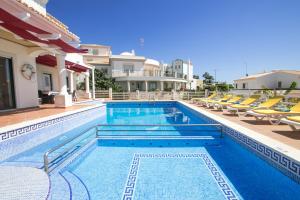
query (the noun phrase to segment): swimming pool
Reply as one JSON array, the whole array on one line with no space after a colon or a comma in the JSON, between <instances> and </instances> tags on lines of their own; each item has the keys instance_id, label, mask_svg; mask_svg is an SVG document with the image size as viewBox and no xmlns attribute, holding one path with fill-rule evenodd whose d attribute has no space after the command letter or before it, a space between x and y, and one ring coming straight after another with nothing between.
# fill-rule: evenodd
<instances>
[{"instance_id":1,"label":"swimming pool","mask_svg":"<svg viewBox=\"0 0 300 200\"><path fill-rule=\"evenodd\" d=\"M122 125L124 126L99 126L98 139L93 141L81 154L50 174L51 182L51 199L136 199L140 200L171 199L284 199L294 199L300 196L300 185L289 178L260 158L234 141L226 135L220 133L220 128L213 126L187 126L191 124L211 124L209 119L195 112L176 102L129 102L127 103L108 103L106 107L106 117L93 121L76 131L79 132L97 124ZM10 162L19 161L37 160L42 167L42 155L46 149L59 143L75 133L71 132L52 140L46 144L42 145L20 155L10 158ZM142 126L146 124L156 126Z\"/></svg>"}]
</instances>

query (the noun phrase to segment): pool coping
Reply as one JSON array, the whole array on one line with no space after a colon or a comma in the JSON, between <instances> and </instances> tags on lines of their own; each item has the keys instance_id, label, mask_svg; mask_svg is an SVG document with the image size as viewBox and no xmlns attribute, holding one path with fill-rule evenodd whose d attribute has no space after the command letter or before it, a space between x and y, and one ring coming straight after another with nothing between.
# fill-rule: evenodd
<instances>
[{"instance_id":1,"label":"pool coping","mask_svg":"<svg viewBox=\"0 0 300 200\"><path fill-rule=\"evenodd\" d=\"M278 141L263 135L257 132L224 118L201 109L194 105L192 105L183 101L176 101L186 107L203 115L209 118L213 121L217 121L223 125L224 129L223 128L224 133L228 135L247 148L270 163L272 165L297 182L300 183L300 150L294 148Z\"/></svg>"},{"instance_id":2,"label":"pool coping","mask_svg":"<svg viewBox=\"0 0 300 200\"><path fill-rule=\"evenodd\" d=\"M68 111L61 113L44 117L37 119L30 120L6 126L0 128L0 143L23 135L31 132L54 124L65 120L66 118L71 117L80 113L97 108L102 107L107 105L103 104L95 104L97 105L93 105L86 107L71 111Z\"/></svg>"},{"instance_id":3,"label":"pool coping","mask_svg":"<svg viewBox=\"0 0 300 200\"><path fill-rule=\"evenodd\" d=\"M4 187L0 193L2 198L9 200L10 199L18 199L22 200L33 199L49 199L50 189L51 188L50 177L42 170L37 168L31 167L4 166L0 166L0 174L2 178L0 180L0 184Z\"/></svg>"}]
</instances>

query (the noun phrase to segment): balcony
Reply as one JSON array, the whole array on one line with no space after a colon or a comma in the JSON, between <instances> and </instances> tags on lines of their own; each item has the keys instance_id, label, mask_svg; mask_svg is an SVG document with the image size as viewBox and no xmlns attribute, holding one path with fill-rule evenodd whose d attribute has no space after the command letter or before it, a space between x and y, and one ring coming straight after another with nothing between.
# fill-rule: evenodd
<instances>
[{"instance_id":1,"label":"balcony","mask_svg":"<svg viewBox=\"0 0 300 200\"><path fill-rule=\"evenodd\" d=\"M164 77L171 78L186 79L186 75L176 73L176 72L169 73L167 72L163 72L156 70L145 70L143 71L112 71L112 77L160 77L160 78Z\"/></svg>"}]
</instances>

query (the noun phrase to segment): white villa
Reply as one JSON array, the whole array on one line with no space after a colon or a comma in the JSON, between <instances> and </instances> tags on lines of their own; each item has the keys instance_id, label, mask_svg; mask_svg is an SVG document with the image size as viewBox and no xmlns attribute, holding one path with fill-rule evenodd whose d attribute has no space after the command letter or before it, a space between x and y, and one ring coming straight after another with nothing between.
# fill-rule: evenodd
<instances>
[{"instance_id":1,"label":"white villa","mask_svg":"<svg viewBox=\"0 0 300 200\"><path fill-rule=\"evenodd\" d=\"M52 95L56 97L53 100L57 107L66 107L72 105L72 98L71 94L76 88L76 81L80 76L84 76L86 81L86 89L85 97L90 98L91 94L89 90L89 71L94 68L84 63L81 53L85 52L85 50L76 48L80 42L79 37L69 31L67 26L46 12L46 8L47 0L15 0L13 1L1 1L0 10L0 85L0 110L5 110L17 108L36 107L45 96Z\"/></svg>"},{"instance_id":2,"label":"white villa","mask_svg":"<svg viewBox=\"0 0 300 200\"><path fill-rule=\"evenodd\" d=\"M300 71L298 70L273 70L269 72L260 73L248 76L243 77L234 81L234 87L237 89L260 89L264 88L275 89L285 89L289 88L292 82L296 82L297 84L297 88L300 88Z\"/></svg>"},{"instance_id":3,"label":"white villa","mask_svg":"<svg viewBox=\"0 0 300 200\"><path fill-rule=\"evenodd\" d=\"M191 62L186 62L179 59L175 60L171 65L161 63L158 61L141 56L137 56L134 51L128 52L124 52L119 55L113 55L109 46L90 44L84 44L80 46L83 49L88 49L88 53L83 54L85 63L103 71L106 75L113 77L125 91L134 91L138 90L143 91L153 91L157 90L161 91L168 90L182 90L191 88L193 77L193 66Z\"/></svg>"}]
</instances>

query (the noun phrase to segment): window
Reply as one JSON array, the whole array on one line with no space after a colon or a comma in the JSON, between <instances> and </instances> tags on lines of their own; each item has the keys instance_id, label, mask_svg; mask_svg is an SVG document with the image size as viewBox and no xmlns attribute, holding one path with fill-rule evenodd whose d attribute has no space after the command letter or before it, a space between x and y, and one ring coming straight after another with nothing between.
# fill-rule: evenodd
<instances>
[{"instance_id":1,"label":"window","mask_svg":"<svg viewBox=\"0 0 300 200\"><path fill-rule=\"evenodd\" d=\"M92 54L94 55L98 55L99 53L98 49L92 49Z\"/></svg>"},{"instance_id":2,"label":"window","mask_svg":"<svg viewBox=\"0 0 300 200\"><path fill-rule=\"evenodd\" d=\"M235 86L236 90L238 88L238 84L236 82Z\"/></svg>"},{"instance_id":3,"label":"window","mask_svg":"<svg viewBox=\"0 0 300 200\"><path fill-rule=\"evenodd\" d=\"M134 69L134 66L132 65L124 65L123 68L123 72L126 73L133 73Z\"/></svg>"},{"instance_id":4,"label":"window","mask_svg":"<svg viewBox=\"0 0 300 200\"><path fill-rule=\"evenodd\" d=\"M246 89L246 83L243 83L243 89Z\"/></svg>"},{"instance_id":5,"label":"window","mask_svg":"<svg viewBox=\"0 0 300 200\"><path fill-rule=\"evenodd\" d=\"M282 88L282 82L280 81L278 81L278 87L277 85L278 88Z\"/></svg>"},{"instance_id":6,"label":"window","mask_svg":"<svg viewBox=\"0 0 300 200\"><path fill-rule=\"evenodd\" d=\"M43 76L43 90L46 91L51 91L53 90L52 79L52 75L50 74L44 73Z\"/></svg>"},{"instance_id":7,"label":"window","mask_svg":"<svg viewBox=\"0 0 300 200\"><path fill-rule=\"evenodd\" d=\"M66 80L66 84L68 92L70 89L69 81L69 77L67 75Z\"/></svg>"}]
</instances>

